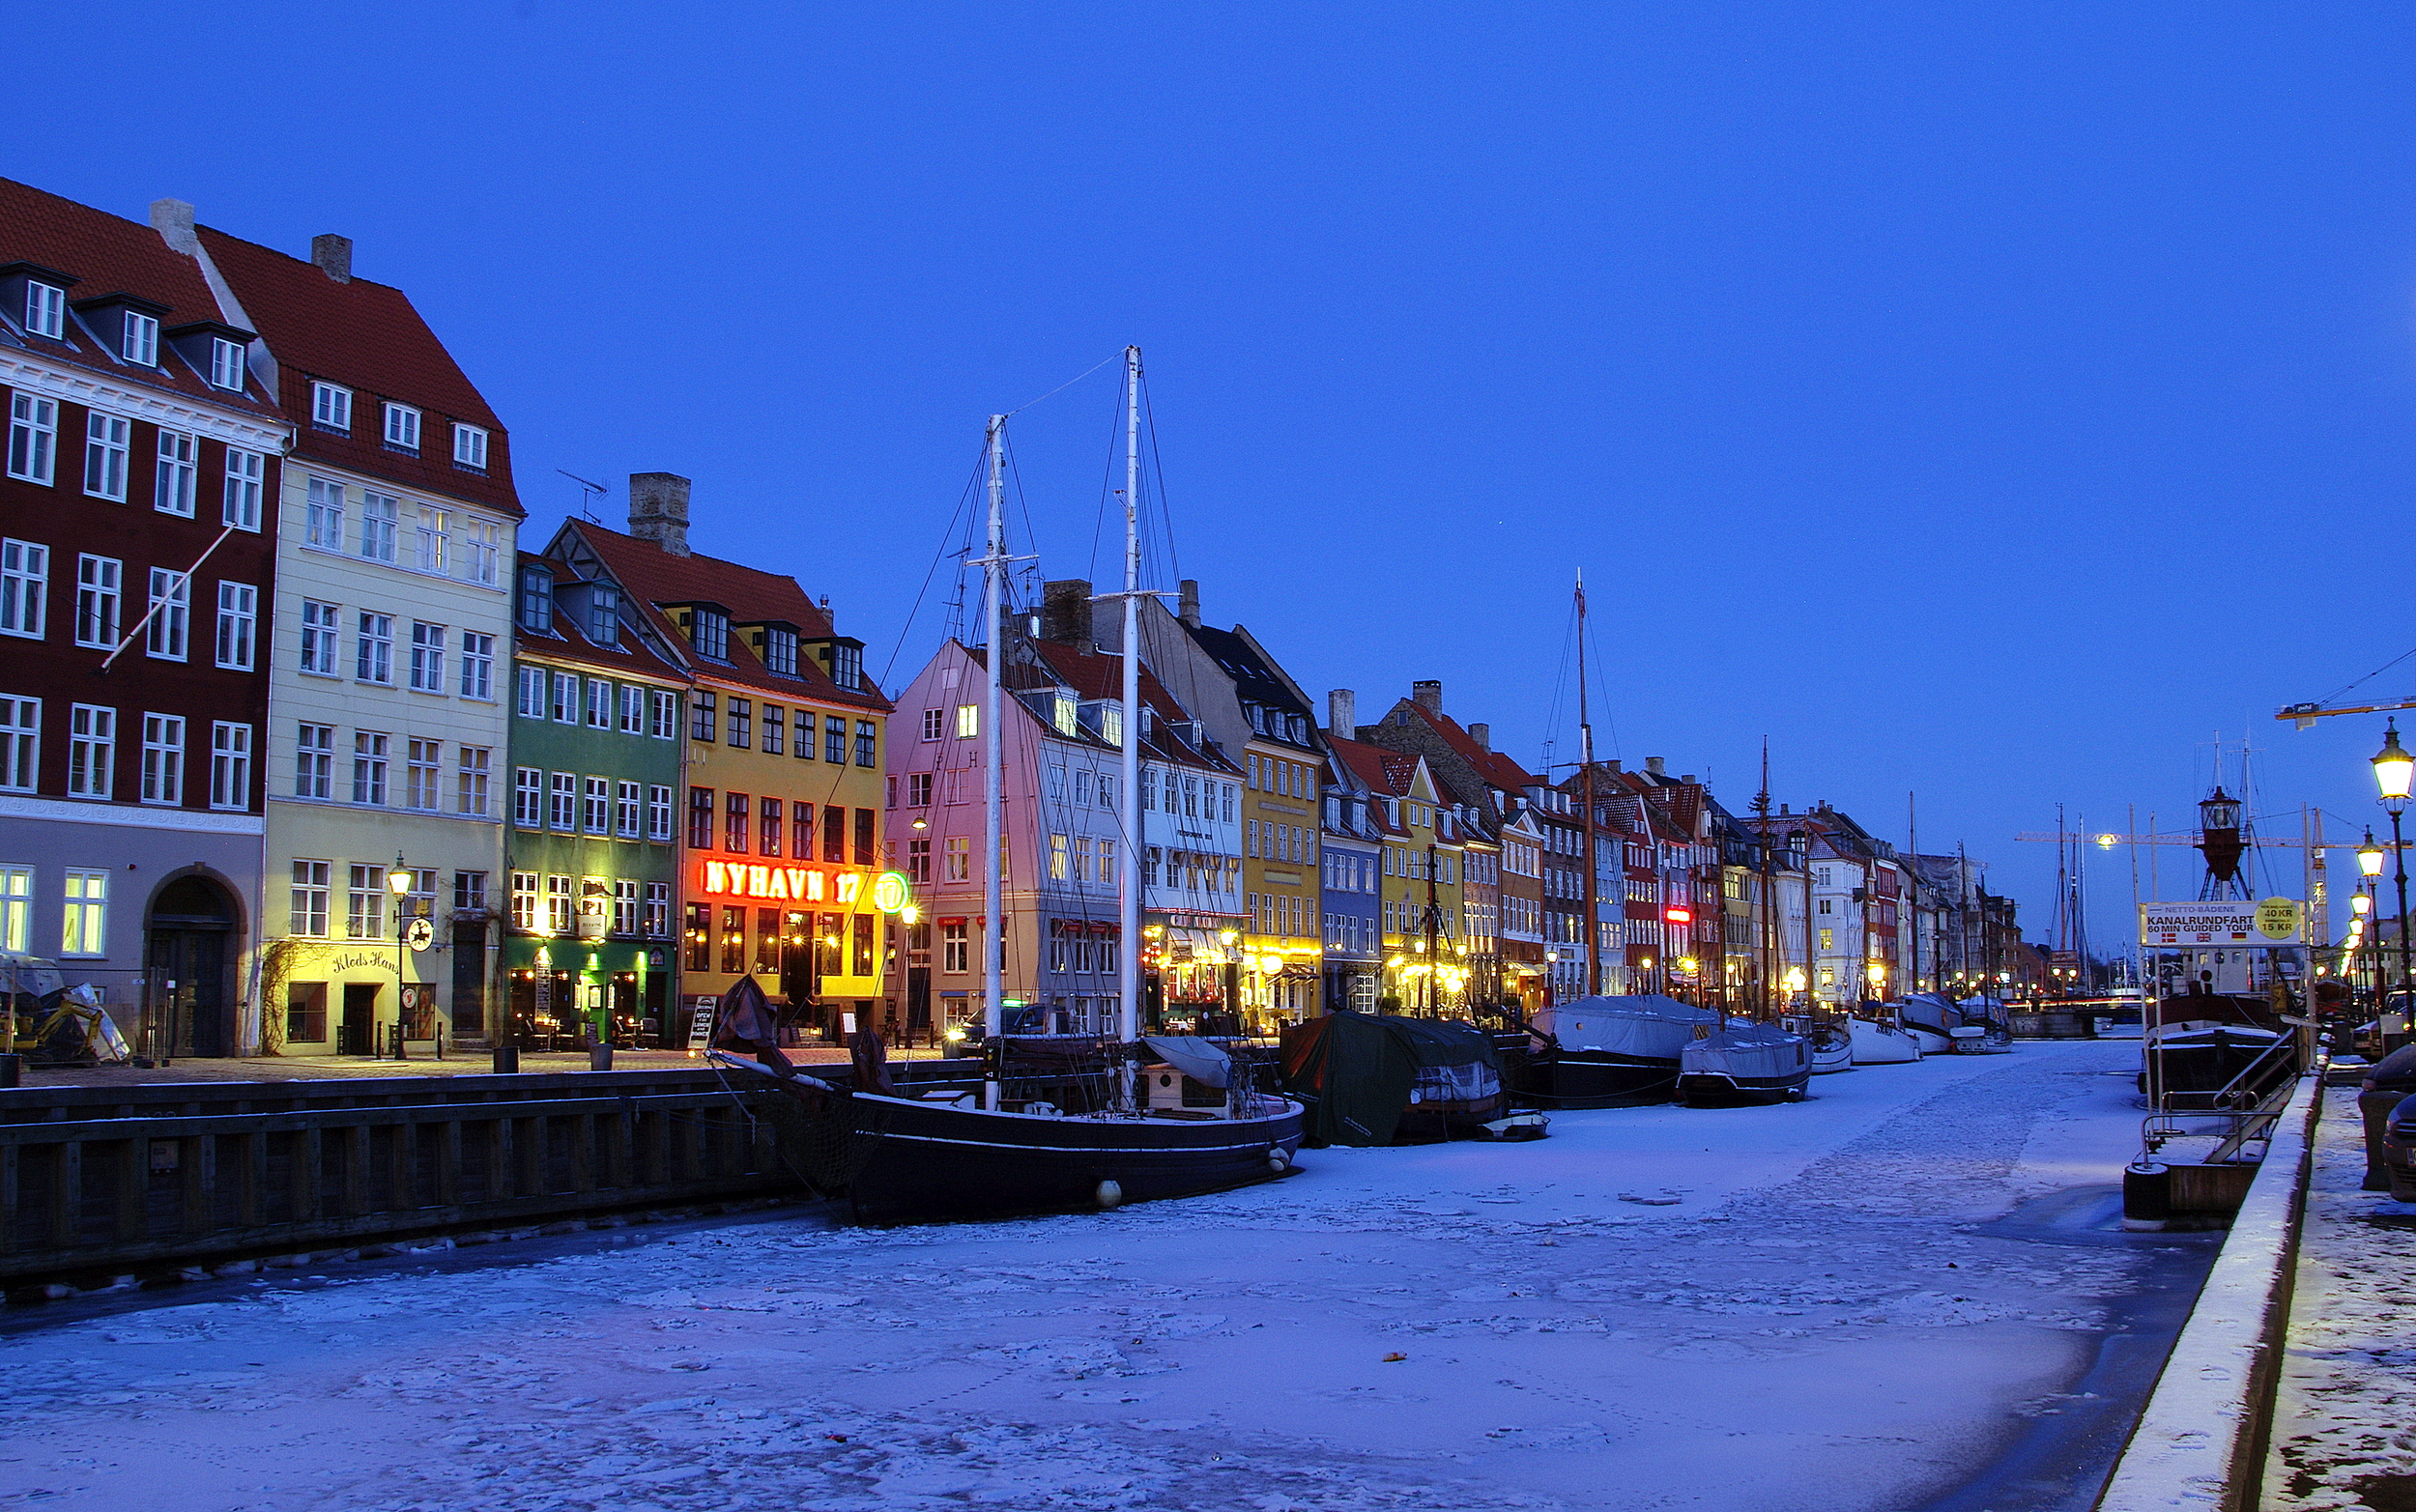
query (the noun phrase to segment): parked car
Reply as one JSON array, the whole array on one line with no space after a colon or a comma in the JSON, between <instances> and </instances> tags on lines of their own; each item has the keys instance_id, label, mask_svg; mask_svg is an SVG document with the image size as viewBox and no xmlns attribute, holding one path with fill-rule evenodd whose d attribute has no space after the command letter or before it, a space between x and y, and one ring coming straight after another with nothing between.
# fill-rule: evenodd
<instances>
[{"instance_id":1,"label":"parked car","mask_svg":"<svg viewBox=\"0 0 2416 1512\"><path fill-rule=\"evenodd\" d=\"M2386 1056L2370 1068L2359 1088L2358 1102L2364 1126L2368 1167L2362 1189L2372 1191L2393 1190L2396 1200L2416 1200L2399 1196L2386 1166L2385 1146L2396 1111L2416 1090L2416 1045L2406 1045Z\"/></svg>"},{"instance_id":2,"label":"parked car","mask_svg":"<svg viewBox=\"0 0 2416 1512\"><path fill-rule=\"evenodd\" d=\"M2383 1187L2395 1202L2416 1203L2416 1094L2401 1098L2389 1118L2380 1148L2380 1160Z\"/></svg>"}]
</instances>

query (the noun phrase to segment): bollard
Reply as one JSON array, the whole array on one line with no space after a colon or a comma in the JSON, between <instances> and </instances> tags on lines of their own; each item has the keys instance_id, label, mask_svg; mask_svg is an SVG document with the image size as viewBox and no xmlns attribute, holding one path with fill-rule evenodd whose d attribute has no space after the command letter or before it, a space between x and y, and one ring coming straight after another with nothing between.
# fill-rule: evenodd
<instances>
[{"instance_id":1,"label":"bollard","mask_svg":"<svg viewBox=\"0 0 2416 1512\"><path fill-rule=\"evenodd\" d=\"M434 1058L442 1062L445 1058L444 1048L446 1025L444 1020L440 1018L435 1026Z\"/></svg>"},{"instance_id":2,"label":"bollard","mask_svg":"<svg viewBox=\"0 0 2416 1512\"><path fill-rule=\"evenodd\" d=\"M613 1047L609 1042L592 1044L590 1048L590 1071L610 1071L613 1068Z\"/></svg>"},{"instance_id":3,"label":"bollard","mask_svg":"<svg viewBox=\"0 0 2416 1512\"><path fill-rule=\"evenodd\" d=\"M493 1074L517 1074L519 1070L519 1047L515 1044L503 1044L493 1047Z\"/></svg>"},{"instance_id":4,"label":"bollard","mask_svg":"<svg viewBox=\"0 0 2416 1512\"><path fill-rule=\"evenodd\" d=\"M2129 1231L2154 1232L2167 1228L2172 1218L2170 1168L2161 1162L2140 1161L2125 1167L2123 1181L2123 1228Z\"/></svg>"},{"instance_id":5,"label":"bollard","mask_svg":"<svg viewBox=\"0 0 2416 1512\"><path fill-rule=\"evenodd\" d=\"M21 1084L22 1056L14 1053L0 1053L0 1088L15 1088Z\"/></svg>"}]
</instances>

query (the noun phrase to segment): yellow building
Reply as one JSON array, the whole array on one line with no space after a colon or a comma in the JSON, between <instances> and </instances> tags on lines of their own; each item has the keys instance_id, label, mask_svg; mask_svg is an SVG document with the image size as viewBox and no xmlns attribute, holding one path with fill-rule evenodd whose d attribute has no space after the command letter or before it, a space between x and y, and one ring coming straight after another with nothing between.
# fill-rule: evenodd
<instances>
[{"instance_id":1,"label":"yellow building","mask_svg":"<svg viewBox=\"0 0 2416 1512\"><path fill-rule=\"evenodd\" d=\"M1470 941L1466 929L1464 880L1467 835L1453 812L1444 806L1425 760L1353 740L1333 738L1333 750L1375 794L1386 824L1381 848L1381 927L1384 944L1383 995L1404 1013L1433 1015L1465 1008L1471 980Z\"/></svg>"},{"instance_id":2,"label":"yellow building","mask_svg":"<svg viewBox=\"0 0 2416 1512\"><path fill-rule=\"evenodd\" d=\"M649 615L688 675L680 891L681 996L689 1010L750 976L774 1003L788 1003L804 1032L830 1037L863 1024L896 1036L904 1008L887 989L896 923L876 904L882 856L886 724L891 707L862 671L862 642L835 634L825 604L816 605L793 579L687 551L688 480L665 472L631 477L631 533L623 535L579 520L564 526L552 553L616 585Z\"/></svg>"}]
</instances>

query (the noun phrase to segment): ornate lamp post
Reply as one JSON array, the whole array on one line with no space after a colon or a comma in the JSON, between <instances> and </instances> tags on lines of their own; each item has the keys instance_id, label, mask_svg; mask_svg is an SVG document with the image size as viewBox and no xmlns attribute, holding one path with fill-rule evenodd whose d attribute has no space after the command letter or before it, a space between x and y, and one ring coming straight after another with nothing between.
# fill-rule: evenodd
<instances>
[{"instance_id":1,"label":"ornate lamp post","mask_svg":"<svg viewBox=\"0 0 2416 1512\"><path fill-rule=\"evenodd\" d=\"M2380 874L2384 859L2382 847L2375 842L2369 826L2362 845L2355 851L2362 881L2362 891L2353 899L2352 907L2358 915L2373 922L2369 925L2377 930L2377 938L2368 943L2367 963L2371 990L2378 1013L2382 983L2382 971L2379 954L2379 929L2374 901L2376 879Z\"/></svg>"},{"instance_id":2,"label":"ornate lamp post","mask_svg":"<svg viewBox=\"0 0 2416 1512\"><path fill-rule=\"evenodd\" d=\"M2394 838L2395 882L2399 911L2401 984L2403 992L2416 978L2416 970L2411 970L2411 944L2408 935L2407 874L2401 819L2410 795L2411 783L2416 783L2416 759L2400 744L2394 721L2387 723L2385 747L2372 760L2381 802L2390 815Z\"/></svg>"}]
</instances>

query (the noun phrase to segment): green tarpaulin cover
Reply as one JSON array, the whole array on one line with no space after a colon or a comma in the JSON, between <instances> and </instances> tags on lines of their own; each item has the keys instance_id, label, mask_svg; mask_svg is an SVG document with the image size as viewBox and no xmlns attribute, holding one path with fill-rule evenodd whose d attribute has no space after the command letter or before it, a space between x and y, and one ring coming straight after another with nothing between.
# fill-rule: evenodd
<instances>
[{"instance_id":1,"label":"green tarpaulin cover","mask_svg":"<svg viewBox=\"0 0 2416 1512\"><path fill-rule=\"evenodd\" d=\"M1421 1068L1484 1066L1498 1078L1502 1063L1488 1036L1467 1023L1340 1011L1284 1029L1281 1041L1284 1091L1303 1099L1309 1109L1304 1138L1308 1145L1383 1146L1392 1144Z\"/></svg>"}]
</instances>

